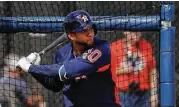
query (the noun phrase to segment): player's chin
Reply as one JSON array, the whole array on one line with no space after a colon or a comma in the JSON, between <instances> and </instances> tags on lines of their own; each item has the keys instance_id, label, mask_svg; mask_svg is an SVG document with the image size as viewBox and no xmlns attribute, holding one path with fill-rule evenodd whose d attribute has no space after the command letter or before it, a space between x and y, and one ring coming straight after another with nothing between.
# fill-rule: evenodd
<instances>
[{"instance_id":1,"label":"player's chin","mask_svg":"<svg viewBox=\"0 0 179 107\"><path fill-rule=\"evenodd\" d=\"M90 46L94 44L94 41L92 40L90 41L89 41L86 43Z\"/></svg>"}]
</instances>

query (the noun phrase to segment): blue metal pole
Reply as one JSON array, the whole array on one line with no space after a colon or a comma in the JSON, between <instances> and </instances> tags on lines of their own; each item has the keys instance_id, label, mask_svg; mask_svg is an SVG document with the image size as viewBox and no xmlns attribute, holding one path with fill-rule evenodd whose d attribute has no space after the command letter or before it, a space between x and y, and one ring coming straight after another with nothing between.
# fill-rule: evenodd
<instances>
[{"instance_id":1,"label":"blue metal pole","mask_svg":"<svg viewBox=\"0 0 179 107\"><path fill-rule=\"evenodd\" d=\"M161 22L160 39L160 103L161 107L173 107L177 106L175 104L176 101L175 96L175 58L174 49L175 31L175 27L172 27L171 25L171 21L173 21L174 17L174 5L170 2L169 4L165 3L162 4L161 11Z\"/></svg>"},{"instance_id":2,"label":"blue metal pole","mask_svg":"<svg viewBox=\"0 0 179 107\"><path fill-rule=\"evenodd\" d=\"M167 28L162 28L160 32L161 34L160 40L161 38L160 45L160 95L161 107L175 107L175 75L175 63L174 46L174 39L175 27L171 27Z\"/></svg>"},{"instance_id":3,"label":"blue metal pole","mask_svg":"<svg viewBox=\"0 0 179 107\"><path fill-rule=\"evenodd\" d=\"M0 32L37 32L41 33L52 32L61 32L63 31L62 27L63 21L65 17L0 17ZM159 30L160 28L160 16L119 16L115 17L107 16L92 16L92 18L94 22L97 26L97 29L101 31L116 30L144 30L142 31L151 30Z\"/></svg>"}]
</instances>

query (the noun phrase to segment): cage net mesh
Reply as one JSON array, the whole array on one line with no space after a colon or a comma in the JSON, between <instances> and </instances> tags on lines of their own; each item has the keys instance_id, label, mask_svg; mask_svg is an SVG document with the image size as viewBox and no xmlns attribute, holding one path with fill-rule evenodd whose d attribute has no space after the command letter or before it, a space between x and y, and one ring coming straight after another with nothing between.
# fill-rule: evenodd
<instances>
[{"instance_id":1,"label":"cage net mesh","mask_svg":"<svg viewBox=\"0 0 179 107\"><path fill-rule=\"evenodd\" d=\"M46 33L30 32L15 32L0 33L0 65L1 68L0 77L1 75L0 82L1 87L0 92L0 105L3 107L27 107L26 103L24 103L28 98L31 99L28 103L36 107L63 107L64 103L62 93L62 91L55 93L46 89L40 84L30 75L24 72L18 73L20 75L15 74L15 72L9 69L14 67L18 58L15 58L16 55L21 56L20 57L29 55L32 52L38 52L47 46L59 37L63 32L50 32ZM97 37L103 39L108 40L112 47L116 47L114 51L116 52L116 56L117 66L113 72L117 73L116 72L120 70L132 69L132 72L120 73L116 74L117 76L117 80L116 84L119 89L119 100L124 100L124 104L128 107L133 107L124 96L120 96L121 92L124 93L129 90L130 85L130 91L141 92L150 92L151 88L150 89L151 82L156 83L159 78L157 75L159 70L159 31L136 31L130 32L126 35L124 35L124 30L110 30L108 31L98 31ZM118 1L108 2L96 2L98 1L90 2L82 2L73 1L69 2L57 1L29 1L25 1L15 2L5 1L0 3L0 17L25 17L40 16L44 17L57 16L66 16L70 12L77 10L84 10L88 12L91 16L126 16L126 17L131 15L136 16L144 16L159 15L160 11L160 2L122 2ZM54 62L54 58L56 50L61 47L56 47L48 52L42 56L41 64L51 64ZM133 44L130 45L131 41L137 40L137 32L141 32L141 38L143 41L142 43L137 45ZM149 106L153 102L157 105L157 98L152 101L149 101ZM157 73L151 74L153 68L156 68ZM154 88L159 88L158 83ZM149 94L149 98L150 97L155 95ZM156 95L159 95L159 91L157 91ZM7 63L7 59L11 64ZM150 77L154 78L150 81ZM123 38L128 37L128 40ZM154 77L156 76L157 80ZM154 64L156 61L156 65ZM126 65L122 67L122 65ZM146 72L148 73L141 73Z\"/></svg>"}]
</instances>

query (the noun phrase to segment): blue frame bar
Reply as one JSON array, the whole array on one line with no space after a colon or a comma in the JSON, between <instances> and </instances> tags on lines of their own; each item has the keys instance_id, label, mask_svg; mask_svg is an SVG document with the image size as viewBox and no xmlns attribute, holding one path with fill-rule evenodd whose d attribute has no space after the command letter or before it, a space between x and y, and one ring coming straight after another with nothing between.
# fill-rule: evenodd
<instances>
[{"instance_id":1,"label":"blue frame bar","mask_svg":"<svg viewBox=\"0 0 179 107\"><path fill-rule=\"evenodd\" d=\"M175 74L175 60L174 49L175 27L171 27L167 28L162 28L160 32L161 34L160 51L160 95L161 107L175 107Z\"/></svg>"},{"instance_id":2,"label":"blue frame bar","mask_svg":"<svg viewBox=\"0 0 179 107\"><path fill-rule=\"evenodd\" d=\"M168 4L164 2L163 1L161 8L161 23L160 38L160 103L161 107L176 107L175 89L175 55L174 51L175 31L175 27L172 27L170 22L174 20L174 7L173 3L169 2Z\"/></svg>"},{"instance_id":3,"label":"blue frame bar","mask_svg":"<svg viewBox=\"0 0 179 107\"><path fill-rule=\"evenodd\" d=\"M0 31L1 33L5 32L4 33L10 32L8 33L17 32L37 32L41 33L54 32L61 32L63 31L62 27L63 21L65 17L0 17ZM154 30L159 30L160 28L160 16L119 16L115 17L107 16L92 16L92 18L94 22L97 25L97 29L101 31L116 30L141 30L145 31Z\"/></svg>"}]
</instances>

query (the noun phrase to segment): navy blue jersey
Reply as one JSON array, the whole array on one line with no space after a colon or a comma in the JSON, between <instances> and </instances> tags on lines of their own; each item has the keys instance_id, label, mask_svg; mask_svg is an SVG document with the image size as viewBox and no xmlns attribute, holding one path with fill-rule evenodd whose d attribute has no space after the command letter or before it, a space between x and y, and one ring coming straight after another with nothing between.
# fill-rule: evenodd
<instances>
[{"instance_id":1,"label":"navy blue jersey","mask_svg":"<svg viewBox=\"0 0 179 107\"><path fill-rule=\"evenodd\" d=\"M83 54L76 56L73 53L72 45L71 43L67 44L58 50L57 50L55 58L55 64L49 65L39 65L41 66L32 65L30 66L29 73L33 73L55 78L56 80L54 84L58 84L62 79L65 85L64 91L64 95L72 102L75 107L117 107L118 105L116 101L117 101L115 94L115 83L113 80L112 75L110 69L110 63L111 59L110 54L110 47L107 41L103 40L100 40L95 38L94 43L95 41L95 45L91 48L85 50ZM80 77L86 77L84 78L78 78ZM57 81L57 78L61 78L59 79ZM52 81L51 84L53 84ZM52 87L55 88L55 86Z\"/></svg>"}]
</instances>

